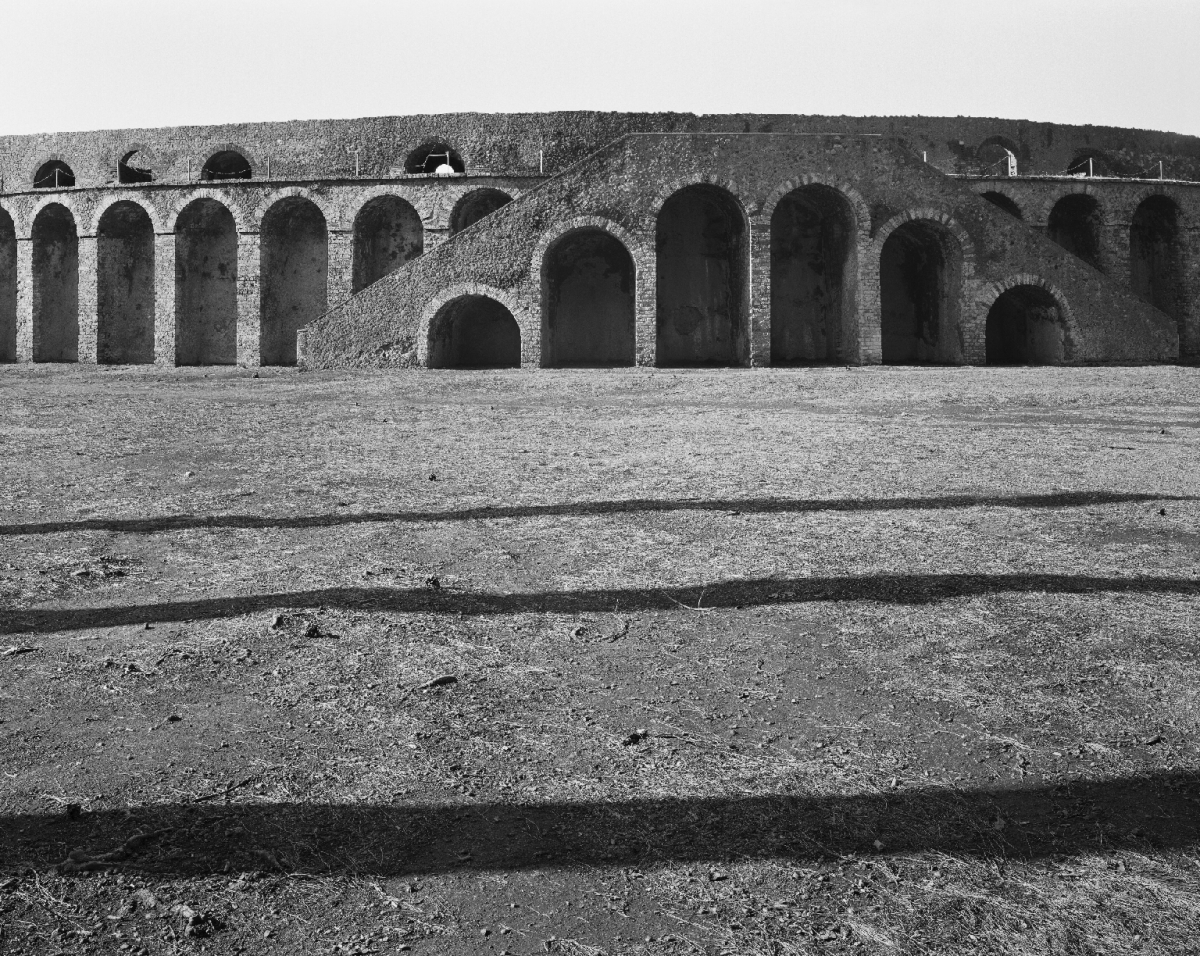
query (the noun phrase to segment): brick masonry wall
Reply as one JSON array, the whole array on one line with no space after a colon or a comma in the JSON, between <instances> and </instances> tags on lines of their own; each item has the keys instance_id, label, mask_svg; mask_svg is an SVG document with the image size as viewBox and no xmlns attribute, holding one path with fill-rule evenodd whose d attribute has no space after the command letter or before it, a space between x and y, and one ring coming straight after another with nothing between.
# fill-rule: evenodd
<instances>
[{"instance_id":1,"label":"brick masonry wall","mask_svg":"<svg viewBox=\"0 0 1200 956\"><path fill-rule=\"evenodd\" d=\"M550 238L575 223L602 222L625 242L637 268L638 361L651 364L655 329L654 276L655 218L664 201L678 189L701 181L726 188L744 208L751 234L750 364L769 362L769 236L772 205L799 182L821 182L842 190L857 219L858 300L855 320L847 331L847 361L870 363L881 360L878 266L883 243L894 229L915 218L935 223L962 249L961 323L966 361L982 363L987 310L1004 290L1018 284L1038 284L1058 297L1066 317L1069 363L1174 361L1178 354L1178 336L1168 317L1136 299L1119 284L1059 248L1038 232L979 198L966 183L944 176L896 141L867 137L636 134L623 138L339 306L303 331L303 359L314 367L414 364L426 358L430 322L441 306L462 294L487 294L508 306L522 330L522 365L537 366L541 359L541 258Z\"/></svg>"},{"instance_id":2,"label":"brick masonry wall","mask_svg":"<svg viewBox=\"0 0 1200 956\"><path fill-rule=\"evenodd\" d=\"M199 180L204 161L220 150L237 149L251 162L255 177L279 179L339 179L357 175L370 178L387 177L420 145L439 140L459 152L470 173L523 175L559 172L624 134L642 132L874 133L896 138L945 173L980 171L983 144L1000 140L1016 153L1021 174L1061 174L1082 151L1100 151L1123 175L1141 172L1163 161L1169 178L1200 180L1200 138L1163 132L972 117L859 117L776 114L601 113L579 112L492 114L465 113L53 133L0 137L0 193L31 189L35 172L46 160L59 159L71 166L80 187L116 184L120 159L134 149L159 182L182 183Z\"/></svg>"}]
</instances>

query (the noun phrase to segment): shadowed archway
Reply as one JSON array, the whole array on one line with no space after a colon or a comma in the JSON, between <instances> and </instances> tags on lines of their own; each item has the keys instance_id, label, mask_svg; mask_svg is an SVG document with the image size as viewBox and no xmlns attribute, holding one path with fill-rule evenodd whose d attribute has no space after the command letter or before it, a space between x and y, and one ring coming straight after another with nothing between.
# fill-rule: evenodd
<instances>
[{"instance_id":1,"label":"shadowed archway","mask_svg":"<svg viewBox=\"0 0 1200 956\"><path fill-rule=\"evenodd\" d=\"M1067 359L1066 325L1062 309L1056 299L1047 289L1034 285L1018 285L1003 292L990 307L986 322L986 364L991 365L1061 365Z\"/></svg>"},{"instance_id":2,"label":"shadowed archway","mask_svg":"<svg viewBox=\"0 0 1200 956\"><path fill-rule=\"evenodd\" d=\"M0 209L0 363L8 363L16 361L17 289L17 243L14 223L7 211Z\"/></svg>"},{"instance_id":3,"label":"shadowed archway","mask_svg":"<svg viewBox=\"0 0 1200 956\"><path fill-rule=\"evenodd\" d=\"M719 186L700 184L679 189L664 204L658 216L656 232L657 274L657 364L661 366L740 366L748 361L748 232L742 207L733 195Z\"/></svg>"},{"instance_id":4,"label":"shadowed archway","mask_svg":"<svg viewBox=\"0 0 1200 956\"><path fill-rule=\"evenodd\" d=\"M1098 202L1094 197L1084 194L1074 194L1062 198L1054 205L1048 220L1047 231L1049 238L1064 249L1096 268L1102 270L1102 242L1103 216Z\"/></svg>"},{"instance_id":5,"label":"shadowed archway","mask_svg":"<svg viewBox=\"0 0 1200 956\"><path fill-rule=\"evenodd\" d=\"M39 212L32 228L33 261L33 357L35 362L78 362L79 325L78 320L78 240L75 220L68 208L53 202Z\"/></svg>"},{"instance_id":6,"label":"shadowed archway","mask_svg":"<svg viewBox=\"0 0 1200 956\"><path fill-rule=\"evenodd\" d=\"M1018 220L1023 220L1023 215L1020 208L1016 202L1006 194L994 191L980 193L981 197L993 205L1012 216Z\"/></svg>"},{"instance_id":7,"label":"shadowed archway","mask_svg":"<svg viewBox=\"0 0 1200 956\"><path fill-rule=\"evenodd\" d=\"M585 227L563 235L546 251L542 266L543 339L543 364L550 366L629 366L635 364L635 272L632 257L621 241L606 231L595 227Z\"/></svg>"},{"instance_id":8,"label":"shadowed archway","mask_svg":"<svg viewBox=\"0 0 1200 956\"><path fill-rule=\"evenodd\" d=\"M908 221L893 231L884 244L880 257L881 321L882 360L884 364L959 364L964 360L961 332L961 309L963 252L956 237L944 226L931 220Z\"/></svg>"},{"instance_id":9,"label":"shadowed archway","mask_svg":"<svg viewBox=\"0 0 1200 956\"><path fill-rule=\"evenodd\" d=\"M101 363L128 364L148 364L154 361L155 287L155 254L153 225L147 212L135 202L123 201L110 206L101 217L97 231L98 300L97 361Z\"/></svg>"},{"instance_id":10,"label":"shadowed archway","mask_svg":"<svg viewBox=\"0 0 1200 956\"><path fill-rule=\"evenodd\" d=\"M213 199L204 198L193 201L179 215L176 226L176 365L237 364L237 231L233 215L225 206Z\"/></svg>"},{"instance_id":11,"label":"shadowed archway","mask_svg":"<svg viewBox=\"0 0 1200 956\"><path fill-rule=\"evenodd\" d=\"M1148 197L1137 207L1130 228L1130 275L1133 293L1178 321L1181 342L1184 336L1184 321L1186 313L1185 258L1181 237L1180 211L1178 205L1169 197L1157 195Z\"/></svg>"},{"instance_id":12,"label":"shadowed archway","mask_svg":"<svg viewBox=\"0 0 1200 956\"><path fill-rule=\"evenodd\" d=\"M521 342L519 326L512 314L503 304L485 295L464 295L452 300L441 307L430 322L428 364L432 368L519 368L521 357Z\"/></svg>"},{"instance_id":13,"label":"shadowed archway","mask_svg":"<svg viewBox=\"0 0 1200 956\"><path fill-rule=\"evenodd\" d=\"M493 188L481 188L470 191L460 198L450 215L450 232L453 236L477 222L493 212L512 202L512 197L501 190Z\"/></svg>"},{"instance_id":14,"label":"shadowed archway","mask_svg":"<svg viewBox=\"0 0 1200 956\"><path fill-rule=\"evenodd\" d=\"M264 216L261 229L261 297L260 360L263 365L294 365L296 361L296 334L298 329L323 314L327 310L328 244L326 220L320 209L309 199L293 196L276 202Z\"/></svg>"},{"instance_id":15,"label":"shadowed archway","mask_svg":"<svg viewBox=\"0 0 1200 956\"><path fill-rule=\"evenodd\" d=\"M352 292L357 293L423 253L423 224L416 210L407 201L395 196L379 196L367 202L356 215L353 230Z\"/></svg>"}]
</instances>

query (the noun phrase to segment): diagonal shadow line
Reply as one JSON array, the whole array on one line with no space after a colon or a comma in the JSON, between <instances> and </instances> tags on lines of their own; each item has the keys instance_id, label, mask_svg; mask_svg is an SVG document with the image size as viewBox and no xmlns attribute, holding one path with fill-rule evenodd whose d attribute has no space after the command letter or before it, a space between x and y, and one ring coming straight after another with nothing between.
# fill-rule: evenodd
<instances>
[{"instance_id":1,"label":"diagonal shadow line","mask_svg":"<svg viewBox=\"0 0 1200 956\"><path fill-rule=\"evenodd\" d=\"M122 606L85 608L13 609L0 618L0 634L58 631L225 618L272 610L321 607L392 612L484 616L532 612L564 614L677 610L683 605L696 611L798 603L867 601L890 604L920 605L996 593L1025 593L1089 594L1102 593L1200 595L1200 579L1173 577L1120 577L1034 573L998 575L974 574L886 574L783 579L770 578L713 582L707 585L653 589L607 589L513 593L497 593L417 588L333 588Z\"/></svg>"},{"instance_id":2,"label":"diagonal shadow line","mask_svg":"<svg viewBox=\"0 0 1200 956\"><path fill-rule=\"evenodd\" d=\"M427 523L552 516L582 517L613 514L694 511L737 512L747 514L905 510L940 510L979 507L1062 508L1111 504L1199 500L1193 496L1179 496L1091 491L1003 496L967 494L925 498L915 497L875 499L792 499L782 498L691 500L634 499L521 506L487 506L447 511L373 512L297 516L291 517L247 515L179 515L156 518L114 519L99 518L0 525L0 536L31 535L78 531L102 531L143 534L192 529L304 529L375 523Z\"/></svg>"},{"instance_id":3,"label":"diagonal shadow line","mask_svg":"<svg viewBox=\"0 0 1200 956\"><path fill-rule=\"evenodd\" d=\"M931 851L985 859L1001 857L1028 860L1120 850L1194 850L1200 846L1200 809L1191 797L1200 783L1200 773L1159 770L1129 777L967 789L936 786L849 795L773 794L755 796L635 799L568 802L444 804L319 803L161 804L89 813L71 822L60 813L0 815L0 857L19 866L45 867L63 862L66 846L108 851L136 832L166 831L137 864L141 870L191 876L262 867L257 852L278 853L287 869L392 876L467 871L589 866L636 859L642 866L756 859L814 861L833 856L880 856Z\"/></svg>"}]
</instances>

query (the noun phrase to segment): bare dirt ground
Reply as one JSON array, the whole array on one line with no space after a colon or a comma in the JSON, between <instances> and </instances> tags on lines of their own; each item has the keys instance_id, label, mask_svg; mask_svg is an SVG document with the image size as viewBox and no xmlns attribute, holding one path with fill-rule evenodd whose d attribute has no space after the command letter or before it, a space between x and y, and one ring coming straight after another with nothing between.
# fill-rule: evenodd
<instances>
[{"instance_id":1,"label":"bare dirt ground","mask_svg":"<svg viewBox=\"0 0 1200 956\"><path fill-rule=\"evenodd\" d=\"M0 948L12 953L790 954L795 953L1196 953L1200 936L1200 664L1200 369L877 369L357 374L6 367L0 377Z\"/></svg>"}]
</instances>

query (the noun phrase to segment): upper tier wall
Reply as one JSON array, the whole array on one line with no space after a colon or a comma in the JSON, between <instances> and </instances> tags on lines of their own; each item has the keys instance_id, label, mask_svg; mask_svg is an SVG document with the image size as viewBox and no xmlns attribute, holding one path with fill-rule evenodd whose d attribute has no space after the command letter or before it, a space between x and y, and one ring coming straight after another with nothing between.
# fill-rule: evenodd
<instances>
[{"instance_id":1,"label":"upper tier wall","mask_svg":"<svg viewBox=\"0 0 1200 956\"><path fill-rule=\"evenodd\" d=\"M47 161L58 159L70 165L79 186L98 186L118 181L118 162L131 151L140 150L139 160L161 182L183 182L198 178L207 158L224 149L238 150L249 160L256 178L283 178L380 177L403 171L406 158L423 144L435 141L454 147L470 173L482 174L553 174L625 134L636 132L678 132L877 133L897 138L945 173L980 172L989 155L980 148L997 140L1015 152L1021 174L1062 174L1081 153L1098 152L1115 174L1130 175L1156 168L1161 159L1166 178L1200 181L1200 138L1164 132L967 117L841 117L759 114L610 113L580 112L495 114L465 113L38 134L0 137L0 191L12 193L32 189L35 172Z\"/></svg>"}]
</instances>

